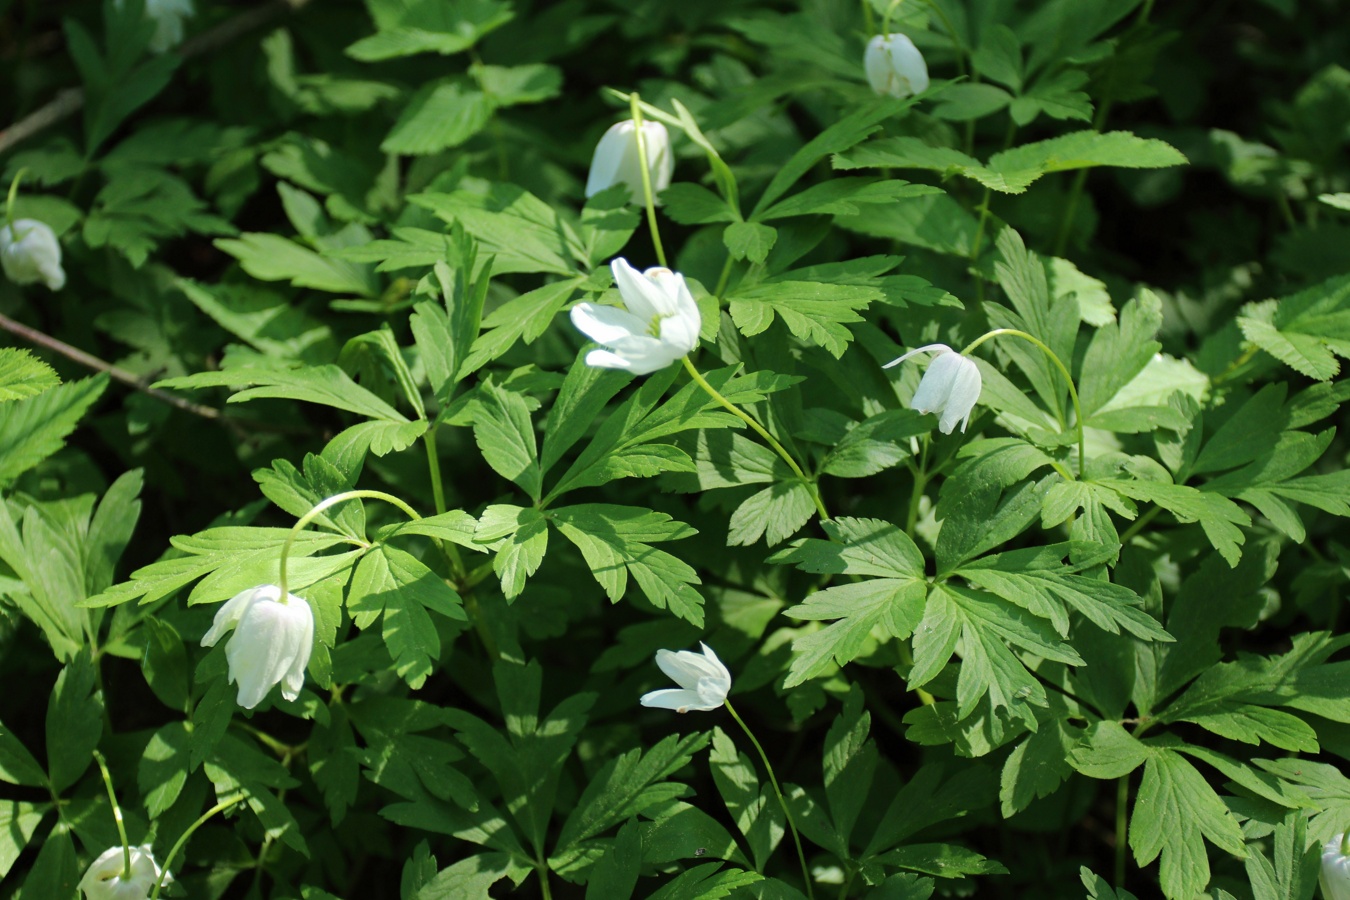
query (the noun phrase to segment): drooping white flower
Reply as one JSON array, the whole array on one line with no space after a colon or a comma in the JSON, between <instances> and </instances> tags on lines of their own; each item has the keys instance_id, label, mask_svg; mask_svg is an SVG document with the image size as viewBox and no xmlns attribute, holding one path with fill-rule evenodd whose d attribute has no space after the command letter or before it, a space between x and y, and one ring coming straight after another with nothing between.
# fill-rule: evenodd
<instances>
[{"instance_id":1,"label":"drooping white flower","mask_svg":"<svg viewBox=\"0 0 1350 900\"><path fill-rule=\"evenodd\" d=\"M979 398L982 385L979 369L973 361L944 344L930 344L910 351L887 364L882 368L890 368L919 353L931 352L935 354L910 403L910 407L921 413L937 413L939 417L939 431L949 435L959 423L964 434L972 410Z\"/></svg>"},{"instance_id":2,"label":"drooping white flower","mask_svg":"<svg viewBox=\"0 0 1350 900\"><path fill-rule=\"evenodd\" d=\"M663 368L689 353L698 346L702 317L682 275L666 268L654 267L640 273L620 257L612 262L611 268L625 308L580 303L571 310L572 323L588 337L607 348L592 350L586 355L586 364L597 367L625 369L639 375L645 375Z\"/></svg>"},{"instance_id":3,"label":"drooping white flower","mask_svg":"<svg viewBox=\"0 0 1350 900\"><path fill-rule=\"evenodd\" d=\"M156 23L156 30L147 47L154 53L164 53L182 42L184 35L184 21L195 14L194 4L193 0L144 0L145 15ZM123 4L124 0L115 0L115 4L119 9Z\"/></svg>"},{"instance_id":4,"label":"drooping white flower","mask_svg":"<svg viewBox=\"0 0 1350 900\"><path fill-rule=\"evenodd\" d=\"M78 885L86 900L147 900L161 874L160 867L151 854L151 844L130 848L130 875L126 872L123 846L113 846L96 858L84 875ZM165 873L164 884L172 882L172 874Z\"/></svg>"},{"instance_id":5,"label":"drooping white flower","mask_svg":"<svg viewBox=\"0 0 1350 900\"><path fill-rule=\"evenodd\" d=\"M876 35L868 42L864 59L865 69L869 83L876 93L901 98L924 92L929 87L929 76L923 56L907 35L898 34Z\"/></svg>"},{"instance_id":6,"label":"drooping white flower","mask_svg":"<svg viewBox=\"0 0 1350 900\"><path fill-rule=\"evenodd\" d=\"M61 264L62 253L60 244L52 228L43 222L32 219L19 219L0 227L0 264L9 280L21 285L43 282L52 292L61 289L67 280Z\"/></svg>"},{"instance_id":7,"label":"drooping white flower","mask_svg":"<svg viewBox=\"0 0 1350 900\"><path fill-rule=\"evenodd\" d=\"M632 200L636 205L644 203L641 165L635 123L629 118L610 127L597 144L590 167L585 193L588 198L616 184L625 184L629 189ZM642 133L653 194L659 193L670 185L674 165L670 147L670 138L667 129L659 122L643 120Z\"/></svg>"},{"instance_id":8,"label":"drooping white flower","mask_svg":"<svg viewBox=\"0 0 1350 900\"><path fill-rule=\"evenodd\" d=\"M224 603L217 611L211 628L202 639L201 646L212 647L229 631L235 631L226 645L229 683L238 683L238 706L251 710L262 701L273 686L280 684L282 696L294 701L302 688L314 638L314 622L312 610L304 599L289 593L282 600L280 588L274 585L263 585L243 591Z\"/></svg>"},{"instance_id":9,"label":"drooping white flower","mask_svg":"<svg viewBox=\"0 0 1350 900\"><path fill-rule=\"evenodd\" d=\"M1319 882L1324 900L1350 900L1350 856L1345 845L1345 834L1338 834L1324 845L1322 855Z\"/></svg>"},{"instance_id":10,"label":"drooping white flower","mask_svg":"<svg viewBox=\"0 0 1350 900\"><path fill-rule=\"evenodd\" d=\"M706 643L701 643L703 655L690 651L659 650L656 655L656 663L663 672L681 687L651 691L639 699L642 706L671 709L683 714L690 710L710 711L722 706L730 691L732 679L729 671Z\"/></svg>"}]
</instances>

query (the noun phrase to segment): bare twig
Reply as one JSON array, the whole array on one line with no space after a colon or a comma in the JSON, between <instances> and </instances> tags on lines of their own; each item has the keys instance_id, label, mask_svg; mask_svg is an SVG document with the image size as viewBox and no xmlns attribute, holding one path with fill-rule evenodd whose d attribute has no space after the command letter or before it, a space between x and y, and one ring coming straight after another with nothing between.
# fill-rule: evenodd
<instances>
[{"instance_id":1,"label":"bare twig","mask_svg":"<svg viewBox=\"0 0 1350 900\"><path fill-rule=\"evenodd\" d=\"M175 52L186 59L207 53L281 16L299 11L313 0L271 0L266 5L240 14L204 32L181 45ZM0 132L0 154L14 146L78 112L84 106L85 94L83 88L75 87L62 90L48 103L23 119Z\"/></svg>"}]
</instances>

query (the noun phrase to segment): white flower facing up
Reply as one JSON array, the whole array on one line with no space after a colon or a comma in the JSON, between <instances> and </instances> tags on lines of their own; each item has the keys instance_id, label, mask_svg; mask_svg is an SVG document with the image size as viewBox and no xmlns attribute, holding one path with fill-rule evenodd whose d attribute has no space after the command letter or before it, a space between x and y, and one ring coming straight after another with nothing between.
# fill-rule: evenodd
<instances>
[{"instance_id":1,"label":"white flower facing up","mask_svg":"<svg viewBox=\"0 0 1350 900\"><path fill-rule=\"evenodd\" d=\"M682 275L666 268L656 267L640 273L620 257L610 265L625 308L580 303L571 310L572 323L584 334L605 348L589 351L585 361L589 366L624 369L641 376L660 370L698 347L701 315Z\"/></svg>"},{"instance_id":2,"label":"white flower facing up","mask_svg":"<svg viewBox=\"0 0 1350 900\"><path fill-rule=\"evenodd\" d=\"M730 673L710 647L701 642L702 652L659 650L656 655L656 663L663 672L681 687L651 691L639 699L642 706L671 709L682 714L690 710L709 711L722 707L728 695L732 681Z\"/></svg>"},{"instance_id":3,"label":"white flower facing up","mask_svg":"<svg viewBox=\"0 0 1350 900\"><path fill-rule=\"evenodd\" d=\"M42 282L52 291L60 290L67 280L61 264L62 253L60 244L52 228L41 221L30 219L19 219L0 227L0 262L7 277L16 284L23 285Z\"/></svg>"},{"instance_id":4,"label":"white flower facing up","mask_svg":"<svg viewBox=\"0 0 1350 900\"><path fill-rule=\"evenodd\" d=\"M910 38L903 34L875 35L868 43L864 58L865 71L872 89L878 94L902 98L924 92L929 87L929 76L923 56Z\"/></svg>"},{"instance_id":5,"label":"white flower facing up","mask_svg":"<svg viewBox=\"0 0 1350 900\"><path fill-rule=\"evenodd\" d=\"M624 184L629 188L632 202L641 205L644 201L641 164L635 122L630 119L612 125L598 142L590 167L585 193L588 198L616 184ZM643 121L642 133L654 196L670 185L674 165L670 147L670 138L667 129L659 122Z\"/></svg>"},{"instance_id":6,"label":"white flower facing up","mask_svg":"<svg viewBox=\"0 0 1350 900\"><path fill-rule=\"evenodd\" d=\"M910 351L882 367L890 368L919 353L931 352L935 354L910 403L910 407L921 413L935 413L939 415L939 430L944 434L950 434L959 422L963 434L966 429L972 410L979 398L982 385L979 369L973 361L944 344L930 344Z\"/></svg>"},{"instance_id":7,"label":"white flower facing up","mask_svg":"<svg viewBox=\"0 0 1350 900\"><path fill-rule=\"evenodd\" d=\"M1324 900L1350 900L1350 856L1344 843L1345 834L1338 834L1325 844L1323 848L1319 881Z\"/></svg>"},{"instance_id":8,"label":"white flower facing up","mask_svg":"<svg viewBox=\"0 0 1350 900\"><path fill-rule=\"evenodd\" d=\"M302 688L314 638L314 622L312 610L304 599L289 593L282 600L280 588L274 585L264 585L243 591L224 603L217 611L211 628L202 639L201 646L212 647L229 631L235 631L226 646L229 682L238 684L238 705L250 710L261 703L273 686L280 684L282 696L294 701Z\"/></svg>"},{"instance_id":9,"label":"white flower facing up","mask_svg":"<svg viewBox=\"0 0 1350 900\"><path fill-rule=\"evenodd\" d=\"M126 871L122 845L111 847L96 858L84 875L78 885L86 900L147 900L160 877L161 869L151 854L151 845L130 848L130 876ZM165 885L173 881L172 875L165 873L164 878Z\"/></svg>"},{"instance_id":10,"label":"white flower facing up","mask_svg":"<svg viewBox=\"0 0 1350 900\"><path fill-rule=\"evenodd\" d=\"M144 0L145 15L156 23L156 29L148 45L150 50L155 53L164 53L182 42L184 35L184 21L195 14L194 4L193 0ZM115 0L115 5L119 8L123 5L124 0Z\"/></svg>"}]
</instances>

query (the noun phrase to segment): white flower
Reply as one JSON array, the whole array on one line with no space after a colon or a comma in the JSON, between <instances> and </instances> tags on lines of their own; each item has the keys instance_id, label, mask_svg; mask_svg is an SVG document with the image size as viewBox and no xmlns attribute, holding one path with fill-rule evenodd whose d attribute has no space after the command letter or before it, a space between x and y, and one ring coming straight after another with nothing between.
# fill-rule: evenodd
<instances>
[{"instance_id":1,"label":"white flower","mask_svg":"<svg viewBox=\"0 0 1350 900\"><path fill-rule=\"evenodd\" d=\"M161 874L161 869L151 854L151 845L130 848L130 876L126 878L125 860L122 845L114 846L105 851L91 864L78 885L86 900L147 900ZM172 874L164 873L164 884L172 882Z\"/></svg>"},{"instance_id":2,"label":"white flower","mask_svg":"<svg viewBox=\"0 0 1350 900\"><path fill-rule=\"evenodd\" d=\"M0 262L7 277L16 284L22 285L43 282L52 292L61 289L67 280L61 265L62 250L58 240L52 228L41 221L30 219L19 219L0 228Z\"/></svg>"},{"instance_id":3,"label":"white flower","mask_svg":"<svg viewBox=\"0 0 1350 900\"><path fill-rule=\"evenodd\" d=\"M1319 882L1324 900L1350 900L1350 855L1346 854L1343 843L1345 835L1339 834L1326 843L1323 849Z\"/></svg>"},{"instance_id":4,"label":"white flower","mask_svg":"<svg viewBox=\"0 0 1350 900\"><path fill-rule=\"evenodd\" d=\"M217 611L211 628L202 639L201 646L212 647L232 628L234 632L226 647L230 683L238 683L238 705L251 710L262 701L274 685L281 684L281 694L288 700L296 700L302 687L314 639L314 623L312 610L304 599L289 593L282 600L280 588L274 585L264 585L243 591L224 603Z\"/></svg>"},{"instance_id":5,"label":"white flower","mask_svg":"<svg viewBox=\"0 0 1350 900\"><path fill-rule=\"evenodd\" d=\"M873 90L878 94L902 98L924 92L930 84L926 64L921 53L908 36L901 34L876 35L869 42L865 52L864 63L868 80Z\"/></svg>"},{"instance_id":6,"label":"white flower","mask_svg":"<svg viewBox=\"0 0 1350 900\"><path fill-rule=\"evenodd\" d=\"M722 706L730 690L731 674L709 646L701 642L703 652L659 650L656 655L656 663L663 672L681 686L677 689L662 689L645 694L639 699L642 706L672 709L682 714L690 710L710 711Z\"/></svg>"},{"instance_id":7,"label":"white flower","mask_svg":"<svg viewBox=\"0 0 1350 900\"><path fill-rule=\"evenodd\" d=\"M155 53L164 53L182 42L184 34L184 21L195 14L193 0L144 0L145 15L156 22L156 30L149 43L149 49ZM115 0L115 5L120 9L124 0Z\"/></svg>"},{"instance_id":8,"label":"white flower","mask_svg":"<svg viewBox=\"0 0 1350 900\"><path fill-rule=\"evenodd\" d=\"M588 198L616 184L628 185L633 203L641 205L644 201L640 156L637 144L637 133L633 120L629 119L612 125L598 142L590 167L585 193ZM673 171L673 162L668 131L660 122L643 121L642 131L653 194L657 194L669 186Z\"/></svg>"},{"instance_id":9,"label":"white flower","mask_svg":"<svg viewBox=\"0 0 1350 900\"><path fill-rule=\"evenodd\" d=\"M573 324L588 337L607 348L592 350L586 355L586 364L597 367L625 369L641 376L663 368L684 356L698 346L701 321L699 310L681 274L659 266L640 273L620 257L613 261L611 268L625 308L580 303L570 311Z\"/></svg>"},{"instance_id":10,"label":"white flower","mask_svg":"<svg viewBox=\"0 0 1350 900\"><path fill-rule=\"evenodd\" d=\"M972 410L979 398L982 385L979 369L973 361L944 344L930 344L910 351L882 367L890 368L919 353L930 352L936 353L910 403L910 407L921 413L939 413L939 431L950 435L959 421L963 434L966 429Z\"/></svg>"}]
</instances>

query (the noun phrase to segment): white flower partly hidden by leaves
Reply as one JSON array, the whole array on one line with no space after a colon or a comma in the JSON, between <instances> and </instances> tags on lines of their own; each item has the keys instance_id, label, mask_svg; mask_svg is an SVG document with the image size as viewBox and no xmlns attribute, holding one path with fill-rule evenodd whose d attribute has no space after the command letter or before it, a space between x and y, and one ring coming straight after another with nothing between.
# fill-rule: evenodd
<instances>
[{"instance_id":1,"label":"white flower partly hidden by leaves","mask_svg":"<svg viewBox=\"0 0 1350 900\"><path fill-rule=\"evenodd\" d=\"M1338 834L1325 844L1323 849L1319 882L1324 900L1350 900L1350 857L1344 845L1345 834Z\"/></svg>"},{"instance_id":2,"label":"white flower partly hidden by leaves","mask_svg":"<svg viewBox=\"0 0 1350 900\"><path fill-rule=\"evenodd\" d=\"M588 198L616 184L626 184L635 205L644 203L641 163L637 140L637 130L633 120L629 119L612 125L598 142L590 167L585 193ZM654 195L664 190L670 185L674 165L670 147L670 138L667 129L660 122L644 121L642 125L643 140Z\"/></svg>"},{"instance_id":3,"label":"white flower partly hidden by leaves","mask_svg":"<svg viewBox=\"0 0 1350 900\"><path fill-rule=\"evenodd\" d=\"M930 344L908 352L882 367L886 369L899 364L916 354L930 352L935 354L910 403L910 407L921 413L937 413L939 417L939 431L949 435L959 423L964 434L972 410L979 398L982 385L981 375L974 361L943 344Z\"/></svg>"},{"instance_id":4,"label":"white flower partly hidden by leaves","mask_svg":"<svg viewBox=\"0 0 1350 900\"><path fill-rule=\"evenodd\" d=\"M78 885L86 900L147 900L160 877L161 869L151 854L151 845L130 848L130 876L126 872L123 847L119 845L110 848L97 857L86 872ZM172 874L165 873L164 884L172 882Z\"/></svg>"},{"instance_id":5,"label":"white flower partly hidden by leaves","mask_svg":"<svg viewBox=\"0 0 1350 900\"><path fill-rule=\"evenodd\" d=\"M52 228L41 221L30 219L19 219L0 227L0 262L7 277L16 284L23 285L42 282L52 291L60 290L67 280L61 264L62 253L60 244Z\"/></svg>"},{"instance_id":6,"label":"white flower partly hidden by leaves","mask_svg":"<svg viewBox=\"0 0 1350 900\"><path fill-rule=\"evenodd\" d=\"M929 86L928 70L922 55L910 38L903 34L875 35L869 42L865 51L864 64L869 83L876 93L901 98L924 92Z\"/></svg>"},{"instance_id":7,"label":"white flower partly hidden by leaves","mask_svg":"<svg viewBox=\"0 0 1350 900\"><path fill-rule=\"evenodd\" d=\"M182 42L184 35L184 21L195 14L193 0L144 0L145 15L156 23L156 29L148 45L150 50L155 53L164 53ZM120 8L125 0L115 0L115 5Z\"/></svg>"},{"instance_id":8,"label":"white flower partly hidden by leaves","mask_svg":"<svg viewBox=\"0 0 1350 900\"><path fill-rule=\"evenodd\" d=\"M610 265L625 308L580 303L571 310L572 323L584 334L606 348L589 351L585 361L589 366L624 369L641 376L660 370L698 347L701 319L699 309L681 274L659 266L640 273L620 257Z\"/></svg>"},{"instance_id":9,"label":"white flower partly hidden by leaves","mask_svg":"<svg viewBox=\"0 0 1350 900\"><path fill-rule=\"evenodd\" d=\"M217 611L211 628L202 639L201 646L212 647L229 631L235 631L226 645L229 682L238 684L237 702L240 707L250 710L260 704L274 685L281 684L281 694L288 700L296 700L302 687L314 639L314 622L312 610L304 599L289 593L282 600L280 588L274 585L264 585L243 591L224 603Z\"/></svg>"},{"instance_id":10,"label":"white flower partly hidden by leaves","mask_svg":"<svg viewBox=\"0 0 1350 900\"><path fill-rule=\"evenodd\" d=\"M681 687L657 690L643 695L639 700L642 706L671 709L683 714L690 710L708 711L716 709L723 705L729 693L732 681L730 672L706 643L701 643L703 655L690 651L659 650L656 655L656 663L660 669Z\"/></svg>"}]
</instances>

